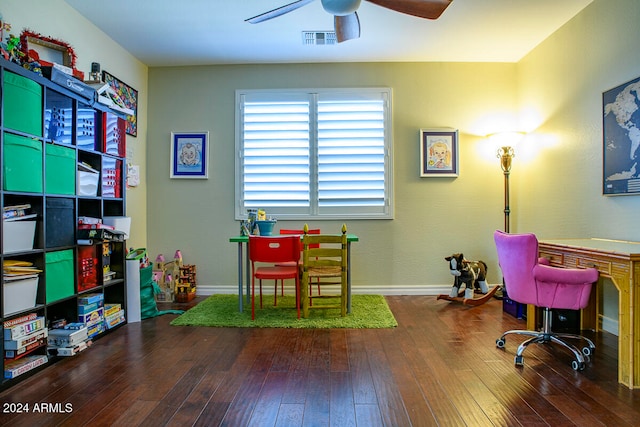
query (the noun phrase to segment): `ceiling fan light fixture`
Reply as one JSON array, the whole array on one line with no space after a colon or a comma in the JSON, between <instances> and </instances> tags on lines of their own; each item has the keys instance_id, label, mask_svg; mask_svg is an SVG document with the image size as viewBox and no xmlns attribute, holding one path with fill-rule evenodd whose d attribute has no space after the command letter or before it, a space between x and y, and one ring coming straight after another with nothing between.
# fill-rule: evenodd
<instances>
[{"instance_id":1,"label":"ceiling fan light fixture","mask_svg":"<svg viewBox=\"0 0 640 427\"><path fill-rule=\"evenodd\" d=\"M347 15L351 14L357 10L362 0L321 0L322 5L325 11L331 14L340 16Z\"/></svg>"}]
</instances>

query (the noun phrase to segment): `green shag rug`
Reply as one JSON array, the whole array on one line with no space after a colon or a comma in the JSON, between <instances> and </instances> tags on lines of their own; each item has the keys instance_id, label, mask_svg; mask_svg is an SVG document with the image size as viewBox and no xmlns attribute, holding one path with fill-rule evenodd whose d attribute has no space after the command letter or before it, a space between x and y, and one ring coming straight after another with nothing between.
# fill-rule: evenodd
<instances>
[{"instance_id":1,"label":"green shag rug","mask_svg":"<svg viewBox=\"0 0 640 427\"><path fill-rule=\"evenodd\" d=\"M238 310L238 295L219 294L211 296L172 321L170 325L179 326L236 327L284 328L389 328L396 327L397 323L383 296L379 295L352 295L352 312L345 317L341 317L338 309L310 310L308 318L297 318L294 296L279 296L277 300L278 305L274 308L272 295L263 295L263 309L259 308L258 296L256 299L255 320L251 321L251 304L244 304L242 314Z\"/></svg>"}]
</instances>

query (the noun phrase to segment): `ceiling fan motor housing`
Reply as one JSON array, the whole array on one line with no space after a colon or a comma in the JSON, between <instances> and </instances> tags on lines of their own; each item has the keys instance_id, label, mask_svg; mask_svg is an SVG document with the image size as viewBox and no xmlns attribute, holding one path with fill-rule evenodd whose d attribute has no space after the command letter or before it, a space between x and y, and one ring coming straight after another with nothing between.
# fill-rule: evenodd
<instances>
[{"instance_id":1,"label":"ceiling fan motor housing","mask_svg":"<svg viewBox=\"0 0 640 427\"><path fill-rule=\"evenodd\" d=\"M325 11L331 14L340 16L347 15L351 14L357 10L362 0L321 0L323 8L325 9Z\"/></svg>"}]
</instances>

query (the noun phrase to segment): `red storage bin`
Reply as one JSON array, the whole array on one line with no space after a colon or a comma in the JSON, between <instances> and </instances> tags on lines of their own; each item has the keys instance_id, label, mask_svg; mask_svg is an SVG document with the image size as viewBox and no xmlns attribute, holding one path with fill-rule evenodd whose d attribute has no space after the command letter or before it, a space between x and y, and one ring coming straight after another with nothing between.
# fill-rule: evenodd
<instances>
[{"instance_id":1,"label":"red storage bin","mask_svg":"<svg viewBox=\"0 0 640 427\"><path fill-rule=\"evenodd\" d=\"M97 247L94 245L80 245L78 248L78 291L81 292L98 286L98 266Z\"/></svg>"}]
</instances>

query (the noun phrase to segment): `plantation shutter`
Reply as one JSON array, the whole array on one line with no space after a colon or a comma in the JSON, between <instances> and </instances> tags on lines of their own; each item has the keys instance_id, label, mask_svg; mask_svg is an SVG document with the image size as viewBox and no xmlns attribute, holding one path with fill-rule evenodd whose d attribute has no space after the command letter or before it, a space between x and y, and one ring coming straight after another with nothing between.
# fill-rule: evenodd
<instances>
[{"instance_id":1,"label":"plantation shutter","mask_svg":"<svg viewBox=\"0 0 640 427\"><path fill-rule=\"evenodd\" d=\"M236 219L245 218L246 208L262 208L277 218L392 218L391 200L392 178L390 154L390 89L359 89L271 91L237 91L238 107L236 141L238 156L236 163Z\"/></svg>"},{"instance_id":2,"label":"plantation shutter","mask_svg":"<svg viewBox=\"0 0 640 427\"><path fill-rule=\"evenodd\" d=\"M243 181L244 207L249 208L289 208L304 207L307 213L310 201L309 147L310 139L310 105L307 95L301 96L290 95L279 97L279 101L266 100L261 96L254 96L252 100L246 99L243 106L244 125L243 130L244 149L243 154Z\"/></svg>"},{"instance_id":3,"label":"plantation shutter","mask_svg":"<svg viewBox=\"0 0 640 427\"><path fill-rule=\"evenodd\" d=\"M386 154L385 139L385 100L380 93L362 94L348 93L344 94L320 94L318 101L317 171L319 212L334 213L344 212L346 207L351 212L380 212L386 204L385 185L385 158Z\"/></svg>"}]
</instances>

